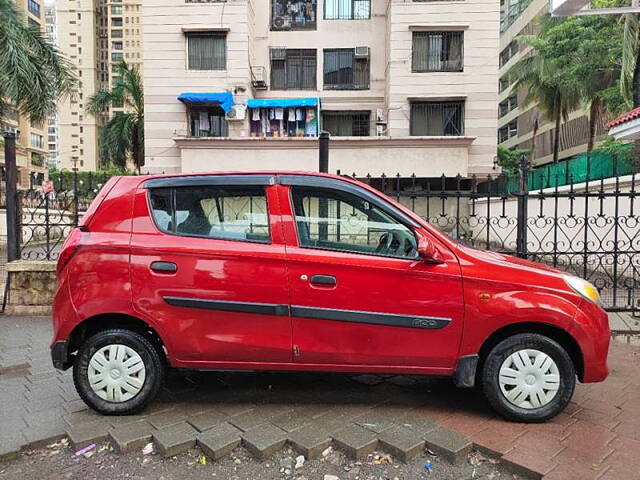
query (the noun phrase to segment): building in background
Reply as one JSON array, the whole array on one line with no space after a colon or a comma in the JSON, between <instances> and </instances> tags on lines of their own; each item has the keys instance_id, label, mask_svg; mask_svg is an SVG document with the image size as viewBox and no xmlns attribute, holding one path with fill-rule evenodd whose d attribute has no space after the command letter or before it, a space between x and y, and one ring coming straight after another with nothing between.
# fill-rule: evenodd
<instances>
[{"instance_id":1,"label":"building in background","mask_svg":"<svg viewBox=\"0 0 640 480\"><path fill-rule=\"evenodd\" d=\"M443 2L347 0L187 0L179 4L169 0L144 1L145 125L146 167L149 172L187 172L211 170L279 169L312 170L318 169L318 131L323 129L331 132L330 170L344 173L430 177L495 173L497 113L498 55L500 8L496 0L475 0Z\"/></svg>"},{"instance_id":2,"label":"building in background","mask_svg":"<svg viewBox=\"0 0 640 480\"><path fill-rule=\"evenodd\" d=\"M122 59L137 65L142 69L142 27L141 23L142 11L142 1L82 0L71 2L59 0L56 7L58 41L61 50L73 63L80 82L80 87L77 95L62 102L58 118L59 152L59 163L62 168L71 168L76 167L82 170L95 170L100 167L99 150L99 140L100 128L118 108L114 109L97 119L85 112L87 100L93 95L103 89L111 89L116 79L115 66Z\"/></svg>"},{"instance_id":3,"label":"building in background","mask_svg":"<svg viewBox=\"0 0 640 480\"><path fill-rule=\"evenodd\" d=\"M507 79L508 70L530 51L530 47L520 46L516 39L520 35L536 34L535 20L537 16L549 12L549 0L503 0L501 26L499 63L500 67L499 92L499 114L498 143L507 147L532 151L533 131L537 121L538 127L535 142L535 156L532 160L533 165L543 165L553 161L554 130L554 122L544 117L534 103L525 107L521 106L526 95L526 91L514 91ZM586 153L589 135L589 121L582 109L577 109L570 114L567 122L562 123L560 135L559 159L562 160ZM596 141L601 141L606 132L602 121L597 121Z\"/></svg>"},{"instance_id":4,"label":"building in background","mask_svg":"<svg viewBox=\"0 0 640 480\"><path fill-rule=\"evenodd\" d=\"M47 118L47 143L48 147L47 168L60 168L59 152L58 129L58 117L57 113ZM55 6L55 2L45 3L45 36L48 43L58 47L57 38L56 13Z\"/></svg>"},{"instance_id":5,"label":"building in background","mask_svg":"<svg viewBox=\"0 0 640 480\"><path fill-rule=\"evenodd\" d=\"M31 121L29 117L21 113L14 108L8 108L0 119L0 130L9 131L16 133L16 149L19 187L26 188L39 184L44 180L46 172L46 160L48 152L46 137L46 124L39 124ZM40 0L16 0L16 4L19 10L23 12L24 17L29 26L45 33L44 7ZM4 150L0 148L0 163L4 171Z\"/></svg>"}]
</instances>

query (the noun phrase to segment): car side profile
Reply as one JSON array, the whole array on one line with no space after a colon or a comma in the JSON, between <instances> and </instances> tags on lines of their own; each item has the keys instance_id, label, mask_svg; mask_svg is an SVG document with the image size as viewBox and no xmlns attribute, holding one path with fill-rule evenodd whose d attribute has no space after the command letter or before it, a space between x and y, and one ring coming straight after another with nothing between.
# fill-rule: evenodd
<instances>
[{"instance_id":1,"label":"car side profile","mask_svg":"<svg viewBox=\"0 0 640 480\"><path fill-rule=\"evenodd\" d=\"M410 210L363 183L334 175L288 172L263 172L115 177L108 181L64 244L57 265L58 287L54 302L51 353L56 369L72 368L78 393L91 408L109 416L141 411L157 394L168 368L354 372L450 376L458 387L481 387L493 408L506 419L528 422L544 421L560 413L571 399L576 382L600 382L606 378L610 334L607 315L599 305L598 292L590 283L541 264L492 252L476 250L453 241Z\"/></svg>"}]
</instances>

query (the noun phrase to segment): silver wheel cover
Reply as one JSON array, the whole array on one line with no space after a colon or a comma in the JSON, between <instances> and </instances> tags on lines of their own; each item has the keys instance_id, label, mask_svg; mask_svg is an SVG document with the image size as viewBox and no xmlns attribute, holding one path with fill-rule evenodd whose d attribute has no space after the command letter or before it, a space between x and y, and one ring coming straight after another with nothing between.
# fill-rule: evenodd
<instances>
[{"instance_id":1,"label":"silver wheel cover","mask_svg":"<svg viewBox=\"0 0 640 480\"><path fill-rule=\"evenodd\" d=\"M102 399L111 402L118 403L125 402L135 397L141 390L144 384L146 373L144 362L138 353L130 347L120 344L112 344L101 348L90 358L88 370L88 380L93 391Z\"/></svg>"},{"instance_id":2,"label":"silver wheel cover","mask_svg":"<svg viewBox=\"0 0 640 480\"><path fill-rule=\"evenodd\" d=\"M499 374L499 383L502 394L512 404L523 409L533 409L540 408L550 403L557 394L560 384L560 375L557 365L551 357L543 352L533 349L524 349L513 353L502 363Z\"/></svg>"}]
</instances>

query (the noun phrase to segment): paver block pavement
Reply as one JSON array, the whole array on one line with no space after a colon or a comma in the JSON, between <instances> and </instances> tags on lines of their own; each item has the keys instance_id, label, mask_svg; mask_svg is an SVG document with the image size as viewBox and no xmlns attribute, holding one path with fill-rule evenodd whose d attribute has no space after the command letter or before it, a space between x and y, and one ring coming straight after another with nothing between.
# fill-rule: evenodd
<instances>
[{"instance_id":1,"label":"paver block pavement","mask_svg":"<svg viewBox=\"0 0 640 480\"><path fill-rule=\"evenodd\" d=\"M375 433L360 426L355 424L351 424L341 430L332 434L333 439L337 447L343 450L347 456L356 459L362 459L374 451L377 445L378 441L377 437Z\"/></svg>"},{"instance_id":2,"label":"paver block pavement","mask_svg":"<svg viewBox=\"0 0 640 480\"><path fill-rule=\"evenodd\" d=\"M308 459L314 459L319 457L323 450L327 448L331 442L331 436L326 430L316 425L309 424L288 434L288 439L294 449L301 453Z\"/></svg>"},{"instance_id":3,"label":"paver block pavement","mask_svg":"<svg viewBox=\"0 0 640 480\"><path fill-rule=\"evenodd\" d=\"M68 427L66 433L71 443L76 450L83 448L93 443L99 443L107 439L110 426L106 420L102 419L93 422L80 424Z\"/></svg>"},{"instance_id":4,"label":"paver block pavement","mask_svg":"<svg viewBox=\"0 0 640 480\"><path fill-rule=\"evenodd\" d=\"M429 433L439 428L438 424L434 421L428 418L417 414L410 417L403 418L398 424L403 427L408 428L415 432L421 437L423 437Z\"/></svg>"},{"instance_id":5,"label":"paver block pavement","mask_svg":"<svg viewBox=\"0 0 640 480\"><path fill-rule=\"evenodd\" d=\"M310 416L306 415L304 411L296 410L298 411L283 413L272 418L270 422L288 432L291 432L299 429L306 425L310 424L313 420Z\"/></svg>"},{"instance_id":6,"label":"paver block pavement","mask_svg":"<svg viewBox=\"0 0 640 480\"><path fill-rule=\"evenodd\" d=\"M174 425L180 424L187 418L187 414L183 411L178 408L172 408L172 409L160 412L156 414L150 415L147 419L155 428L160 429Z\"/></svg>"},{"instance_id":7,"label":"paver block pavement","mask_svg":"<svg viewBox=\"0 0 640 480\"><path fill-rule=\"evenodd\" d=\"M230 423L243 431L246 431L267 423L269 418L262 410L258 408L240 414L232 417L228 419L229 423Z\"/></svg>"},{"instance_id":8,"label":"paver block pavement","mask_svg":"<svg viewBox=\"0 0 640 480\"><path fill-rule=\"evenodd\" d=\"M197 435L197 443L205 454L209 457L215 460L219 459L227 455L241 443L241 439L242 431L228 423L222 423Z\"/></svg>"},{"instance_id":9,"label":"paver block pavement","mask_svg":"<svg viewBox=\"0 0 640 480\"><path fill-rule=\"evenodd\" d=\"M163 429L160 429L153 432L153 439L161 455L168 457L174 456L184 452L195 446L198 431L192 426L185 422L172 425Z\"/></svg>"},{"instance_id":10,"label":"paver block pavement","mask_svg":"<svg viewBox=\"0 0 640 480\"><path fill-rule=\"evenodd\" d=\"M442 456L453 464L458 464L464 460L470 452L472 447L471 441L466 437L458 433L448 429L443 428L439 428L426 434L424 438L429 449Z\"/></svg>"},{"instance_id":11,"label":"paver block pavement","mask_svg":"<svg viewBox=\"0 0 640 480\"><path fill-rule=\"evenodd\" d=\"M409 461L424 450L425 441L412 430L402 426L396 426L379 433L379 441L382 448L405 463Z\"/></svg>"},{"instance_id":12,"label":"paver block pavement","mask_svg":"<svg viewBox=\"0 0 640 480\"><path fill-rule=\"evenodd\" d=\"M287 437L286 432L272 424L264 424L245 431L242 435L243 445L259 459L265 459L270 457L285 444Z\"/></svg>"},{"instance_id":13,"label":"paver block pavement","mask_svg":"<svg viewBox=\"0 0 640 480\"><path fill-rule=\"evenodd\" d=\"M192 416L186 419L188 423L189 423L199 431L203 432L212 428L220 425L226 422L226 416L223 414L216 411L207 412Z\"/></svg>"},{"instance_id":14,"label":"paver block pavement","mask_svg":"<svg viewBox=\"0 0 640 480\"><path fill-rule=\"evenodd\" d=\"M127 452L143 448L152 439L152 435L155 429L150 423L144 420L141 420L133 423L113 428L109 431L109 436L113 442L116 449L121 452Z\"/></svg>"}]
</instances>

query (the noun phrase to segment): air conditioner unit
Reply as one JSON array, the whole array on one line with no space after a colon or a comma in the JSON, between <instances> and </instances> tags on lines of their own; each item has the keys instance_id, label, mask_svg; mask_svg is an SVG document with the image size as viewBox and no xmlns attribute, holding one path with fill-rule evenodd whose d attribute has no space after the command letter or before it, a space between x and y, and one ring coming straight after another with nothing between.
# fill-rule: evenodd
<instances>
[{"instance_id":1,"label":"air conditioner unit","mask_svg":"<svg viewBox=\"0 0 640 480\"><path fill-rule=\"evenodd\" d=\"M241 121L245 119L246 113L246 105L235 105L226 113L225 118L231 121Z\"/></svg>"},{"instance_id":2,"label":"air conditioner unit","mask_svg":"<svg viewBox=\"0 0 640 480\"><path fill-rule=\"evenodd\" d=\"M270 56L271 60L285 60L286 58L286 48L279 47L277 48L271 48L270 51Z\"/></svg>"},{"instance_id":3,"label":"air conditioner unit","mask_svg":"<svg viewBox=\"0 0 640 480\"><path fill-rule=\"evenodd\" d=\"M357 58L368 58L370 54L370 52L369 47L365 46L361 46L359 47L355 47L354 57Z\"/></svg>"}]
</instances>

